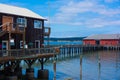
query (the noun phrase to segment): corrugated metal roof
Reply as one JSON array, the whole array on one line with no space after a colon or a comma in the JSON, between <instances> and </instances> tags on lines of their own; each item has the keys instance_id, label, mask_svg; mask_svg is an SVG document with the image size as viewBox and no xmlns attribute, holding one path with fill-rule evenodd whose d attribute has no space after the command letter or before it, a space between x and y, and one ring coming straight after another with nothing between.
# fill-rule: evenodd
<instances>
[{"instance_id":1,"label":"corrugated metal roof","mask_svg":"<svg viewBox=\"0 0 120 80\"><path fill-rule=\"evenodd\" d=\"M0 13L3 13L15 15L26 17L37 18L38 19L42 19L47 20L45 18L35 13L28 9L24 8L22 8L14 6L3 4L0 3Z\"/></svg>"},{"instance_id":2,"label":"corrugated metal roof","mask_svg":"<svg viewBox=\"0 0 120 80\"><path fill-rule=\"evenodd\" d=\"M120 39L120 34L100 34L96 35L92 35L85 38L84 37L84 41L86 39L89 39L99 40L104 39Z\"/></svg>"}]
</instances>

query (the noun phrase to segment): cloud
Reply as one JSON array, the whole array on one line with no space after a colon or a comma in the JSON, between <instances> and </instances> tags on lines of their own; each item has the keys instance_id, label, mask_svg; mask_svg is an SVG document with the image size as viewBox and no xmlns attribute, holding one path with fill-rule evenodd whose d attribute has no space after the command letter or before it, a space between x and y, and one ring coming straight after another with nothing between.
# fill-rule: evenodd
<instances>
[{"instance_id":1,"label":"cloud","mask_svg":"<svg viewBox=\"0 0 120 80\"><path fill-rule=\"evenodd\" d=\"M116 25L117 27L120 26L120 20L107 20L104 18L94 18L96 19L92 19L87 21L86 22L84 25L94 28L92 27L96 28L101 27L106 27L107 25L107 27L111 26L115 27Z\"/></svg>"},{"instance_id":2,"label":"cloud","mask_svg":"<svg viewBox=\"0 0 120 80\"><path fill-rule=\"evenodd\" d=\"M83 12L89 10L89 7L94 5L90 3L87 3L87 5L85 5L86 3L85 2L79 3L77 4L72 1L70 1L67 5L61 6L58 11L59 12L55 14L52 18L52 23L61 24L61 23L64 24L76 25L81 24L79 21L79 23L75 21L76 17L78 17L78 13Z\"/></svg>"},{"instance_id":3,"label":"cloud","mask_svg":"<svg viewBox=\"0 0 120 80\"><path fill-rule=\"evenodd\" d=\"M102 7L98 7L94 8L93 12L95 12L104 16L104 15L109 17L110 16L119 15L120 13L120 8L114 9L108 8L104 6Z\"/></svg>"},{"instance_id":4,"label":"cloud","mask_svg":"<svg viewBox=\"0 0 120 80\"><path fill-rule=\"evenodd\" d=\"M80 26L95 27L99 27L112 26L110 25L116 26L120 25L119 23L120 19L120 7L114 8L114 9L110 7L105 5L105 4L100 3L99 0L97 1L92 1L88 0L80 1L75 2L74 0L70 1L67 4L61 5L57 11L57 13L53 16L51 18L51 23L56 24L63 24L75 26ZM119 18L117 21L115 18L115 16L119 17ZM109 18L111 19L115 19L116 20L105 20ZM111 2L114 0L108 0L109 2L112 1ZM100 17L104 17L103 19ZM88 15L85 15L86 14ZM89 15L91 16L88 16Z\"/></svg>"}]
</instances>

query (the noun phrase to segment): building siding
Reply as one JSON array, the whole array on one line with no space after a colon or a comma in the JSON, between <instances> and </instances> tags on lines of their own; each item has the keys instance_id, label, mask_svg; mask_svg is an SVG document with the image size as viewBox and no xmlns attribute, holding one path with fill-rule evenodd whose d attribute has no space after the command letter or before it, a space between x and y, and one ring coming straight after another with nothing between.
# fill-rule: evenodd
<instances>
[{"instance_id":1,"label":"building siding","mask_svg":"<svg viewBox=\"0 0 120 80\"><path fill-rule=\"evenodd\" d=\"M83 41L84 45L95 45L96 43L96 41L94 40L85 40Z\"/></svg>"},{"instance_id":2,"label":"building siding","mask_svg":"<svg viewBox=\"0 0 120 80\"><path fill-rule=\"evenodd\" d=\"M35 40L40 40L40 44L41 46L44 42L44 34L43 36L44 32L44 20L43 20L32 18L25 17L27 20L27 26L25 30L25 38L27 46L31 41L35 46ZM23 40L23 35L21 34L12 34L12 38L16 39L15 40L15 45L11 47L14 48L18 48L16 49L20 48L20 41ZM25 18L21 16L12 15L8 14L4 14L0 13L0 25L2 25L2 16L9 16L13 17L13 23L17 23L17 18L20 17ZM40 29L35 29L34 26L34 20L38 20L42 21L42 28ZM0 37L0 44L2 44L2 40L8 40L8 34L3 35L5 36Z\"/></svg>"},{"instance_id":3,"label":"building siding","mask_svg":"<svg viewBox=\"0 0 120 80\"><path fill-rule=\"evenodd\" d=\"M120 45L120 34L95 34L97 35L92 35L87 37L83 39L83 43L86 45L90 44L91 45L110 45L115 46L116 45Z\"/></svg>"},{"instance_id":4,"label":"building siding","mask_svg":"<svg viewBox=\"0 0 120 80\"><path fill-rule=\"evenodd\" d=\"M0 25L2 25L2 15L0 13Z\"/></svg>"},{"instance_id":5,"label":"building siding","mask_svg":"<svg viewBox=\"0 0 120 80\"><path fill-rule=\"evenodd\" d=\"M118 40L100 40L100 45L118 45Z\"/></svg>"},{"instance_id":6,"label":"building siding","mask_svg":"<svg viewBox=\"0 0 120 80\"><path fill-rule=\"evenodd\" d=\"M99 45L103 45L103 46L108 45L113 45L111 46L119 45L119 40L115 39L103 39L98 41L101 43ZM96 40L83 40L84 45L98 45L97 42L96 44Z\"/></svg>"}]
</instances>

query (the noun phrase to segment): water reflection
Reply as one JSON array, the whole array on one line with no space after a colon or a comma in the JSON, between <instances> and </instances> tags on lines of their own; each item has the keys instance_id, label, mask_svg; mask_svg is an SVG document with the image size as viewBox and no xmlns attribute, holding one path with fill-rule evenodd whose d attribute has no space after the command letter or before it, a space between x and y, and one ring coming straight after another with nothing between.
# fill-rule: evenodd
<instances>
[{"instance_id":1,"label":"water reflection","mask_svg":"<svg viewBox=\"0 0 120 80\"><path fill-rule=\"evenodd\" d=\"M101 69L101 65L100 60L100 56L101 55L97 54L98 64L98 80L102 80L100 79ZM80 54L80 80L82 80L82 58L85 56L82 54Z\"/></svg>"},{"instance_id":2,"label":"water reflection","mask_svg":"<svg viewBox=\"0 0 120 80\"><path fill-rule=\"evenodd\" d=\"M81 54L80 57L80 80L82 80L82 55L84 54Z\"/></svg>"},{"instance_id":3,"label":"water reflection","mask_svg":"<svg viewBox=\"0 0 120 80\"><path fill-rule=\"evenodd\" d=\"M116 71L120 70L120 54L118 53L116 53Z\"/></svg>"},{"instance_id":4,"label":"water reflection","mask_svg":"<svg viewBox=\"0 0 120 80\"><path fill-rule=\"evenodd\" d=\"M98 80L102 80L100 78L101 72L101 68L100 57L98 53Z\"/></svg>"},{"instance_id":5,"label":"water reflection","mask_svg":"<svg viewBox=\"0 0 120 80\"><path fill-rule=\"evenodd\" d=\"M75 58L71 57L73 58L64 59L66 60L57 61L56 66L56 80L64 80L69 78L73 80L120 80L120 52L118 51L95 51L97 52L92 52L82 53L76 57ZM50 79L48 80L53 80L54 76L53 63L46 63L45 65L45 69L49 69L49 77ZM33 66L35 70L39 69L39 66ZM37 77L37 73L35 73L35 77Z\"/></svg>"},{"instance_id":6,"label":"water reflection","mask_svg":"<svg viewBox=\"0 0 120 80\"><path fill-rule=\"evenodd\" d=\"M99 52L94 52L90 53L90 52L86 54L83 55L83 63L82 61L83 65L82 63L83 67L82 71L83 73L82 72L83 77L82 80L88 80L86 79L93 80L119 80L120 78L119 79L120 74L119 76L120 72L120 67L117 67L120 65L117 63L120 63L120 52L116 51L97 51ZM87 73L89 72L90 74ZM117 72L116 70L117 68ZM84 77L85 76L87 77Z\"/></svg>"}]
</instances>

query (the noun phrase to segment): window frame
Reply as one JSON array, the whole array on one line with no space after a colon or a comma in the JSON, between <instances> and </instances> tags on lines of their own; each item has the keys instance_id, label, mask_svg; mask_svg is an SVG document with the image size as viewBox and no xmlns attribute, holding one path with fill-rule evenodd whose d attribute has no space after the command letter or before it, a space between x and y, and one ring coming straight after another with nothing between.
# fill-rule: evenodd
<instances>
[{"instance_id":1,"label":"window frame","mask_svg":"<svg viewBox=\"0 0 120 80\"><path fill-rule=\"evenodd\" d=\"M20 41L20 48L23 48L23 41Z\"/></svg>"},{"instance_id":2,"label":"window frame","mask_svg":"<svg viewBox=\"0 0 120 80\"><path fill-rule=\"evenodd\" d=\"M42 21L38 20L34 20L34 28L37 29L42 29ZM36 26L37 26L37 27L36 28ZM38 26L39 26L39 27L38 28Z\"/></svg>"},{"instance_id":3,"label":"window frame","mask_svg":"<svg viewBox=\"0 0 120 80\"><path fill-rule=\"evenodd\" d=\"M20 26L18 27L27 27L27 19L26 18L18 17L17 20L17 24ZM25 26L23 26L23 25L24 25Z\"/></svg>"},{"instance_id":4,"label":"window frame","mask_svg":"<svg viewBox=\"0 0 120 80\"><path fill-rule=\"evenodd\" d=\"M26 43L25 41L23 45L23 40L21 40L20 43L20 48L23 48L24 45L25 48Z\"/></svg>"}]
</instances>

